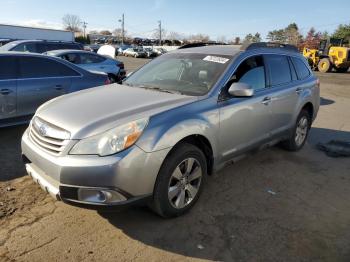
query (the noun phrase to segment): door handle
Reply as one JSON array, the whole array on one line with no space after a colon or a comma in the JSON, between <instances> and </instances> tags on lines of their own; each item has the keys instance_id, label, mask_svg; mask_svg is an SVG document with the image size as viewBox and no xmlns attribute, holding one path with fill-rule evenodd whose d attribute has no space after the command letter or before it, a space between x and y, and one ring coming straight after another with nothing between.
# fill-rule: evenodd
<instances>
[{"instance_id":1,"label":"door handle","mask_svg":"<svg viewBox=\"0 0 350 262\"><path fill-rule=\"evenodd\" d=\"M8 89L1 89L0 92L2 95L7 95L13 92L12 90Z\"/></svg>"},{"instance_id":2,"label":"door handle","mask_svg":"<svg viewBox=\"0 0 350 262\"><path fill-rule=\"evenodd\" d=\"M262 101L261 103L265 105L269 105L272 100L271 97L265 97Z\"/></svg>"},{"instance_id":3,"label":"door handle","mask_svg":"<svg viewBox=\"0 0 350 262\"><path fill-rule=\"evenodd\" d=\"M303 90L302 88L298 88L297 87L296 92L299 96L300 92L301 94Z\"/></svg>"},{"instance_id":4,"label":"door handle","mask_svg":"<svg viewBox=\"0 0 350 262\"><path fill-rule=\"evenodd\" d=\"M62 85L56 85L54 88L57 90L63 90L63 89Z\"/></svg>"}]
</instances>

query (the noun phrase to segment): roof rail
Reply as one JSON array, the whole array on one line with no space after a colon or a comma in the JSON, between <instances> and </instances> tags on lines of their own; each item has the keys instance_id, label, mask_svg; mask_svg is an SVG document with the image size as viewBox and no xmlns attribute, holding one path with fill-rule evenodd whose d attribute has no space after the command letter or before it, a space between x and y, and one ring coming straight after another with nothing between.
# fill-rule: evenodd
<instances>
[{"instance_id":1,"label":"roof rail","mask_svg":"<svg viewBox=\"0 0 350 262\"><path fill-rule=\"evenodd\" d=\"M241 50L252 50L260 48L279 48L289 50L287 51L299 52L298 48L297 47L293 45L280 43L274 42L259 42L257 43L247 43L242 45Z\"/></svg>"},{"instance_id":2,"label":"roof rail","mask_svg":"<svg viewBox=\"0 0 350 262\"><path fill-rule=\"evenodd\" d=\"M178 48L179 49L183 49L196 47L200 47L214 45L227 45L223 43L206 42L200 42L198 43L192 43L183 45Z\"/></svg>"}]
</instances>

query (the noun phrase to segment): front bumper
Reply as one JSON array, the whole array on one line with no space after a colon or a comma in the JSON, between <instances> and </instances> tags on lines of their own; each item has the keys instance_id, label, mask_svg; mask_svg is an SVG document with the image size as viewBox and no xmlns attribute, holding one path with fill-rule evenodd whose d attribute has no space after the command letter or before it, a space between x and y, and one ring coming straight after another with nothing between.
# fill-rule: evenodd
<instances>
[{"instance_id":1,"label":"front bumper","mask_svg":"<svg viewBox=\"0 0 350 262\"><path fill-rule=\"evenodd\" d=\"M148 197L152 195L154 186L158 172L162 163L170 149L147 153L135 145L128 149L111 156L103 157L88 155L71 155L55 156L43 150L33 143L26 130L22 138L22 153L28 174L46 191L56 199L73 204L103 206L111 206L129 204L135 201ZM112 201L105 201L99 202L82 200L79 196L80 190L109 191L116 195Z\"/></svg>"}]
</instances>

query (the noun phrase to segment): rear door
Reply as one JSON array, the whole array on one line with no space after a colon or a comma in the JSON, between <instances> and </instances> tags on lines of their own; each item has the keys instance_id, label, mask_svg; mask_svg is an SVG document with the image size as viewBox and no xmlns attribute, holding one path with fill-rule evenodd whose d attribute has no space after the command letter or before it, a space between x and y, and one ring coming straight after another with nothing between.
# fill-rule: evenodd
<instances>
[{"instance_id":1,"label":"rear door","mask_svg":"<svg viewBox=\"0 0 350 262\"><path fill-rule=\"evenodd\" d=\"M20 115L32 115L38 107L45 102L53 98L66 93L70 89L71 81L71 77L65 73L69 68L65 65L49 58L41 57L21 56L19 59L19 77L17 81L17 110Z\"/></svg>"},{"instance_id":2,"label":"rear door","mask_svg":"<svg viewBox=\"0 0 350 262\"><path fill-rule=\"evenodd\" d=\"M0 56L0 119L10 118L16 116L16 110L17 112L16 103L17 81L17 62L15 56Z\"/></svg>"},{"instance_id":3,"label":"rear door","mask_svg":"<svg viewBox=\"0 0 350 262\"><path fill-rule=\"evenodd\" d=\"M271 119L272 135L278 134L290 128L293 123L293 117L295 113L295 109L298 101L299 92L295 84L296 76L295 72L293 67L291 67L291 63L288 56L275 54L265 55L264 58L267 68L269 77L269 81L268 85L272 92L271 95L272 100L271 105L272 114Z\"/></svg>"}]
</instances>

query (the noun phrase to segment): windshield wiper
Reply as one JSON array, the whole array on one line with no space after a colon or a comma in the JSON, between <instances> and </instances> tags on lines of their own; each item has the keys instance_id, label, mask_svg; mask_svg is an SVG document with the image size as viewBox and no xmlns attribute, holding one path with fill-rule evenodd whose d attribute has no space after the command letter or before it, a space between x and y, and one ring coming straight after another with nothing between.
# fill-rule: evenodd
<instances>
[{"instance_id":1,"label":"windshield wiper","mask_svg":"<svg viewBox=\"0 0 350 262\"><path fill-rule=\"evenodd\" d=\"M183 95L184 94L178 91L168 90L157 87L147 86L143 85L139 85L135 87L143 88L149 90L155 90L161 92L169 93L174 94L179 94Z\"/></svg>"}]
</instances>

